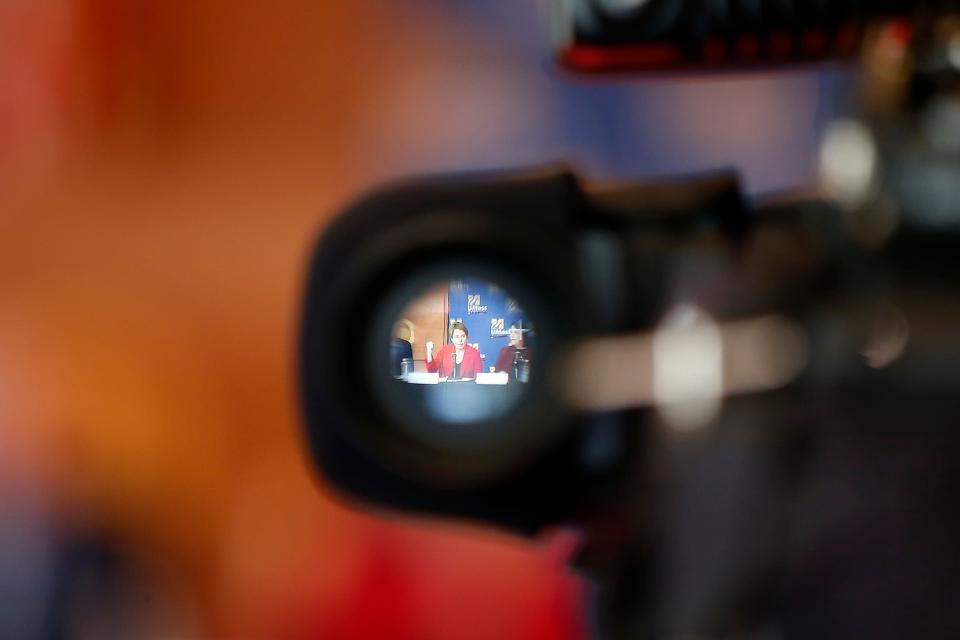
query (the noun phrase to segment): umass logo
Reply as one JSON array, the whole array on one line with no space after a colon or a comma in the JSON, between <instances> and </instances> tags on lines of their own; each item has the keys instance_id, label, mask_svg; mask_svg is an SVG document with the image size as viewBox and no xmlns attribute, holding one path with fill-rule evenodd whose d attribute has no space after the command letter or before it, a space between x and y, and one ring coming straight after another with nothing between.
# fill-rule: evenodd
<instances>
[{"instance_id":1,"label":"umass logo","mask_svg":"<svg viewBox=\"0 0 960 640\"><path fill-rule=\"evenodd\" d=\"M480 294L467 294L467 314L482 314L487 312L488 308L486 305L481 304L481 298Z\"/></svg>"},{"instance_id":2,"label":"umass logo","mask_svg":"<svg viewBox=\"0 0 960 640\"><path fill-rule=\"evenodd\" d=\"M501 337L509 335L509 330L505 328L505 318L492 318L490 325L490 337Z\"/></svg>"}]
</instances>

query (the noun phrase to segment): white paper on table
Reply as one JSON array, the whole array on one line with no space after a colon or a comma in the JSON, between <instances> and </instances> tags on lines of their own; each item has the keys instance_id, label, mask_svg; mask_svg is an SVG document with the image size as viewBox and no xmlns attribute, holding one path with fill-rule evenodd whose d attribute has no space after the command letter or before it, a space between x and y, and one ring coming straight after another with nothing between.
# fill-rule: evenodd
<instances>
[{"instance_id":1,"label":"white paper on table","mask_svg":"<svg viewBox=\"0 0 960 640\"><path fill-rule=\"evenodd\" d=\"M407 375L405 381L412 384L439 384L439 372L412 372Z\"/></svg>"},{"instance_id":2,"label":"white paper on table","mask_svg":"<svg viewBox=\"0 0 960 640\"><path fill-rule=\"evenodd\" d=\"M478 373L476 377L476 384L493 385L506 385L509 380L509 376L508 372L497 372L493 373Z\"/></svg>"}]
</instances>

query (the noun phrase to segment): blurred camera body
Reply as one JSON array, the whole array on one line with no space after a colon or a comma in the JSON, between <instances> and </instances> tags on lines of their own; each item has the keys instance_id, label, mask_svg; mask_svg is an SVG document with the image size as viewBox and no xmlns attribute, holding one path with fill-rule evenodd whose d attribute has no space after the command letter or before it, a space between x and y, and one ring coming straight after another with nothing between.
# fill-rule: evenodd
<instances>
[{"instance_id":1,"label":"blurred camera body","mask_svg":"<svg viewBox=\"0 0 960 640\"><path fill-rule=\"evenodd\" d=\"M683 69L713 69L770 66L856 58L867 25L878 19L907 18L926 13L957 9L957 3L949 1L886 2L761 0L734 2L703 0L550 0L555 58L570 70L592 73L607 71L675 71Z\"/></svg>"},{"instance_id":2,"label":"blurred camera body","mask_svg":"<svg viewBox=\"0 0 960 640\"><path fill-rule=\"evenodd\" d=\"M574 565L594 581L594 626L597 637L960 637L954 602L960 591L960 402L960 252L960 125L960 21L948 13L952 3L635 2L569 0L555 3L563 35L558 56L577 71L771 65L861 54L864 71L861 112L828 132L821 158L826 189L813 195L746 202L735 175L726 173L604 185L591 184L566 167L409 181L384 187L351 205L317 243L308 283L301 341L301 390L312 457L330 484L357 500L392 509L479 521L531 536L549 526L573 526L583 537ZM537 344L524 381L505 375L503 389L465 371L476 336L466 337L470 313L484 313L487 292L503 289L535 321ZM492 283L483 293L466 294L465 319L450 313L448 343L428 350L419 384L390 376L388 342L409 301L441 284L449 296L472 278ZM911 23L898 20L864 28L876 16L913 16ZM493 318L489 336L507 339L503 318ZM474 413L450 413L449 402Z\"/></svg>"}]
</instances>

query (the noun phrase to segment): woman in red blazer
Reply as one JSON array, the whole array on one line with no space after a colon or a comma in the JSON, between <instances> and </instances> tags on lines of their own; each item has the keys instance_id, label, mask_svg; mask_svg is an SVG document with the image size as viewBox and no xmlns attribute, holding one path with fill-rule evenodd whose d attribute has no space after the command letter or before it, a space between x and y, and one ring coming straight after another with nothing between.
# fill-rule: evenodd
<instances>
[{"instance_id":1,"label":"woman in red blazer","mask_svg":"<svg viewBox=\"0 0 960 640\"><path fill-rule=\"evenodd\" d=\"M449 333L451 343L443 346L435 357L432 352L432 343L427 343L426 367L429 372L438 372L441 380L475 379L477 373L482 372L482 361L478 350L466 344L468 333L466 326L460 322L454 322L450 324Z\"/></svg>"}]
</instances>

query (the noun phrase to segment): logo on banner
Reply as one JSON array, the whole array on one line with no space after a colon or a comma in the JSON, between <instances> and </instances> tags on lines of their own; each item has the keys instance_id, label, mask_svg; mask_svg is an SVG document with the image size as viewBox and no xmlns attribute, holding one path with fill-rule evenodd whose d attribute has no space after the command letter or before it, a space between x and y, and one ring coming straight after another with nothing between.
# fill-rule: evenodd
<instances>
[{"instance_id":1,"label":"logo on banner","mask_svg":"<svg viewBox=\"0 0 960 640\"><path fill-rule=\"evenodd\" d=\"M467 310L468 314L482 314L487 312L488 308L487 306L481 304L481 298L480 294L467 294Z\"/></svg>"},{"instance_id":2,"label":"logo on banner","mask_svg":"<svg viewBox=\"0 0 960 640\"><path fill-rule=\"evenodd\" d=\"M515 314L519 310L519 306L516 300L512 298L508 298L505 303L506 307L506 312L509 314Z\"/></svg>"},{"instance_id":3,"label":"logo on banner","mask_svg":"<svg viewBox=\"0 0 960 640\"><path fill-rule=\"evenodd\" d=\"M491 326L490 333L491 337L501 337L509 335L509 331L504 328L504 324L505 322L504 318L492 318L490 325Z\"/></svg>"}]
</instances>

